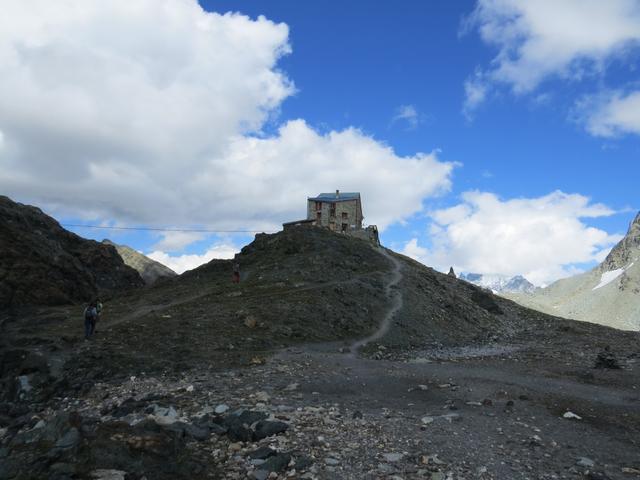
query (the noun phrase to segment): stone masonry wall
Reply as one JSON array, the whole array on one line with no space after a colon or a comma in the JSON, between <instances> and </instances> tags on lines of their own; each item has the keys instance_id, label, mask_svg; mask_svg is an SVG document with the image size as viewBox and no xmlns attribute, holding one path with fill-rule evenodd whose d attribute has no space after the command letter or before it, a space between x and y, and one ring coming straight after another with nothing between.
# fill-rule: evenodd
<instances>
[{"instance_id":1,"label":"stone masonry wall","mask_svg":"<svg viewBox=\"0 0 640 480\"><path fill-rule=\"evenodd\" d=\"M328 202L322 202L321 215L321 226L326 227L338 232L342 231L342 223L347 225L346 229L349 230L361 228L361 222L356 223L358 209L357 204L357 200L350 200L332 203ZM309 199L307 217L309 219L317 219L316 202ZM332 205L335 205L335 217L330 216ZM342 217L344 213L346 218Z\"/></svg>"}]
</instances>

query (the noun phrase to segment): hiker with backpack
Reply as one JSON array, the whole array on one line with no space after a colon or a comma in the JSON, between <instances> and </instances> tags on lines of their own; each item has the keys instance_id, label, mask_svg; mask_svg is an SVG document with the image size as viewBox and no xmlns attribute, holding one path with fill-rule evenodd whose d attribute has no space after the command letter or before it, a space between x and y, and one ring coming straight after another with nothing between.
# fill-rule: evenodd
<instances>
[{"instance_id":1,"label":"hiker with backpack","mask_svg":"<svg viewBox=\"0 0 640 480\"><path fill-rule=\"evenodd\" d=\"M85 308L84 313L85 339L85 340L89 340L93 334L95 330L95 323L98 315L97 310L96 302L92 302Z\"/></svg>"},{"instance_id":2,"label":"hiker with backpack","mask_svg":"<svg viewBox=\"0 0 640 480\"><path fill-rule=\"evenodd\" d=\"M94 322L94 326L93 333L97 333L96 324L100 321L101 317L101 313L103 309L103 305L100 300L101 299L97 298L94 303L94 304L96 308L96 316Z\"/></svg>"}]
</instances>

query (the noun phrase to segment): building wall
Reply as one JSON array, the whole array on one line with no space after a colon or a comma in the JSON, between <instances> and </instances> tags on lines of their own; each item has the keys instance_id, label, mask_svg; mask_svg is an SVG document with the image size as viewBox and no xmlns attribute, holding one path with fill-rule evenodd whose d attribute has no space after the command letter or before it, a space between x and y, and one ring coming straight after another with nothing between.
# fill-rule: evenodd
<instances>
[{"instance_id":1,"label":"building wall","mask_svg":"<svg viewBox=\"0 0 640 480\"><path fill-rule=\"evenodd\" d=\"M359 229L348 231L347 234L356 238L359 238L370 242L377 246L381 245L380 244L379 237L377 227L372 225L364 229Z\"/></svg>"},{"instance_id":2,"label":"building wall","mask_svg":"<svg viewBox=\"0 0 640 480\"><path fill-rule=\"evenodd\" d=\"M308 219L317 219L318 212L320 212L320 221L319 226L327 227L334 231L338 232L343 231L343 224L346 224L346 230L361 229L362 225L361 210L358 204L358 199L335 202L321 202L319 211L317 208L317 202L308 199ZM335 215L332 215L332 207L335 206Z\"/></svg>"}]
</instances>

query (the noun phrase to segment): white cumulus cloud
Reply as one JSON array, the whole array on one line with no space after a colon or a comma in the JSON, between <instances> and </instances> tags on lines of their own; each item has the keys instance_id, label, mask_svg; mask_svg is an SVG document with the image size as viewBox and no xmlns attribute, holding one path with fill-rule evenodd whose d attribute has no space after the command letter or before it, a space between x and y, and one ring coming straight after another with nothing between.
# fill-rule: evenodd
<instances>
[{"instance_id":1,"label":"white cumulus cloud","mask_svg":"<svg viewBox=\"0 0 640 480\"><path fill-rule=\"evenodd\" d=\"M477 28L483 41L498 48L498 53L492 62L492 66L478 73L465 84L468 108L476 106L485 98L487 89L499 82L509 85L516 94L530 92L546 79L553 76L577 80L586 74L602 71L607 61L624 54L627 49L638 45L640 41L640 3L636 0L535 0L531 1L511 0L479 0L475 9L469 20L469 24Z\"/></svg>"},{"instance_id":2,"label":"white cumulus cloud","mask_svg":"<svg viewBox=\"0 0 640 480\"><path fill-rule=\"evenodd\" d=\"M229 190L229 198L222 199L218 205L221 210L244 212L252 222L259 223L261 219L298 218L306 216L306 196L339 189L345 191L361 191L366 222L378 225L381 229L422 209L422 200L426 197L448 190L451 184L450 177L455 164L440 161L436 152L405 157L398 157L391 148L353 128L321 134L312 129L303 120L289 121L281 127L277 135L271 138L239 137L232 143L226 156L213 160L215 166L210 173L203 174L193 186L204 195L216 178Z\"/></svg>"},{"instance_id":3,"label":"white cumulus cloud","mask_svg":"<svg viewBox=\"0 0 640 480\"><path fill-rule=\"evenodd\" d=\"M595 96L588 97L579 102L577 110L579 120L585 123L586 128L593 136L612 137L627 133L640 135L640 90L625 94L618 92L608 92Z\"/></svg>"},{"instance_id":4,"label":"white cumulus cloud","mask_svg":"<svg viewBox=\"0 0 640 480\"><path fill-rule=\"evenodd\" d=\"M296 91L292 82L278 67L279 58L290 53L288 26L262 17L254 19L238 14L219 14L204 11L195 0L67 0L58 3L45 0L4 1L0 6L0 129L9 148L0 150L0 192L44 206L53 213L96 220L109 219L123 223L169 226L198 225L219 229L271 230L282 222L306 216L306 196L336 189L362 191L367 220L383 227L420 211L424 197L448 190L453 164L440 161L435 153L401 157L385 144L353 128L320 134L302 119L283 123L273 136L265 136L264 127L275 121L282 102Z\"/></svg>"},{"instance_id":5,"label":"white cumulus cloud","mask_svg":"<svg viewBox=\"0 0 640 480\"><path fill-rule=\"evenodd\" d=\"M235 254L239 252L240 248L230 243L217 243L208 248L203 254L192 254L172 255L163 251L157 250L147 254L148 257L163 264L179 274L181 274L188 270L193 269L214 259L229 259L233 258Z\"/></svg>"},{"instance_id":6,"label":"white cumulus cloud","mask_svg":"<svg viewBox=\"0 0 640 480\"><path fill-rule=\"evenodd\" d=\"M536 285L543 285L576 272L575 264L600 261L607 252L621 237L587 225L582 219L611 215L612 211L603 205L591 203L588 197L577 194L568 194L558 191L536 198L523 198L504 200L491 193L473 191L463 194L463 202L451 208L438 210L431 214L433 221L430 231L431 244L429 248L420 246L418 237L405 244L404 253L445 272L451 265L457 271L511 275L522 274Z\"/></svg>"}]
</instances>

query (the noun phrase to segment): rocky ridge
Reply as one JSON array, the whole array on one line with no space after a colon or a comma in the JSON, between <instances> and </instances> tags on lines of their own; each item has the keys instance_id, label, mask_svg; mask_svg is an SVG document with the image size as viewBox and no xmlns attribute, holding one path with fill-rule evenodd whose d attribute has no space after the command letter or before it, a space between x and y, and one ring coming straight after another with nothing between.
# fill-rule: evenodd
<instances>
[{"instance_id":1,"label":"rocky ridge","mask_svg":"<svg viewBox=\"0 0 640 480\"><path fill-rule=\"evenodd\" d=\"M126 265L136 270L140 274L146 285L152 285L161 279L174 277L177 275L174 271L162 264L125 245L119 245L105 238L101 243L115 247L118 253Z\"/></svg>"},{"instance_id":2,"label":"rocky ridge","mask_svg":"<svg viewBox=\"0 0 640 480\"><path fill-rule=\"evenodd\" d=\"M115 292L143 286L143 281L136 271L125 265L115 249L111 246L84 239L62 228L57 221L45 214L38 208L14 202L7 197L0 195L0 292L0 308L14 307L24 305L56 305L89 301L97 295L109 296Z\"/></svg>"}]
</instances>

